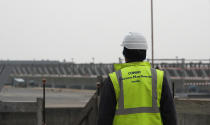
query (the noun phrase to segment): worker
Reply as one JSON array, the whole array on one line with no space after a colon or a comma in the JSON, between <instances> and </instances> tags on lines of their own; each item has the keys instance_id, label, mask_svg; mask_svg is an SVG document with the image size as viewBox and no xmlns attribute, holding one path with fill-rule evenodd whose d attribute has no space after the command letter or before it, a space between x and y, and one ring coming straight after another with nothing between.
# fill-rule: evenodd
<instances>
[{"instance_id":1,"label":"worker","mask_svg":"<svg viewBox=\"0 0 210 125\"><path fill-rule=\"evenodd\" d=\"M147 43L145 38L142 34L131 32L124 38L122 45L123 47L123 54L125 58L126 63L118 64L114 64L115 72L109 74L109 75L102 87L100 98L99 112L98 121L98 125L177 125L177 121L175 108L172 95L169 86L169 81L166 76L164 71L152 68L149 62L143 61L146 59Z\"/></svg>"}]
</instances>

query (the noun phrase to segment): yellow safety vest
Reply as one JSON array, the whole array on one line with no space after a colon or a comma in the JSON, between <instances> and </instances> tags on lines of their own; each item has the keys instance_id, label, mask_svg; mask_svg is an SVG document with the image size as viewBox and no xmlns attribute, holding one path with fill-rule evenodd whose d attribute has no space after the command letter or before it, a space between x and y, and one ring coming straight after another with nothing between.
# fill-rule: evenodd
<instances>
[{"instance_id":1,"label":"yellow safety vest","mask_svg":"<svg viewBox=\"0 0 210 125\"><path fill-rule=\"evenodd\" d=\"M164 73L163 71L154 69L150 66L149 62L133 62L131 63L115 64L114 67L116 72L110 73L109 75L115 90L116 98L117 102L115 116L114 115L113 125L162 125L162 122L160 113L159 109L162 90L162 85Z\"/></svg>"}]
</instances>

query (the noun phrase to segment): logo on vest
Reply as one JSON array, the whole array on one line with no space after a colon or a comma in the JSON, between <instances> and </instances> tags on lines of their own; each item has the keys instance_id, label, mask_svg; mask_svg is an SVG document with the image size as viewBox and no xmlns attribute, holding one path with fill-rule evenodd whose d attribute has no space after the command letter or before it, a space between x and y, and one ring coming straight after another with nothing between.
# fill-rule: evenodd
<instances>
[{"instance_id":1,"label":"logo on vest","mask_svg":"<svg viewBox=\"0 0 210 125\"><path fill-rule=\"evenodd\" d=\"M140 71L136 71L132 72L128 72L128 75L140 74L142 72Z\"/></svg>"}]
</instances>

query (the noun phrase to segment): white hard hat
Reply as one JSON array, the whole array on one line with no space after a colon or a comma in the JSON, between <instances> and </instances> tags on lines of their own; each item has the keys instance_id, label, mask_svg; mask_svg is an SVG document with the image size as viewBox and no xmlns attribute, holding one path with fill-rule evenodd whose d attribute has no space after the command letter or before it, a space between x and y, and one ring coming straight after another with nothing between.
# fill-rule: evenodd
<instances>
[{"instance_id":1,"label":"white hard hat","mask_svg":"<svg viewBox=\"0 0 210 125\"><path fill-rule=\"evenodd\" d=\"M122 44L120 45L127 48L128 49L137 49L146 50L148 49L147 42L145 38L142 34L134 32L129 32L129 34L125 36L125 37Z\"/></svg>"}]
</instances>

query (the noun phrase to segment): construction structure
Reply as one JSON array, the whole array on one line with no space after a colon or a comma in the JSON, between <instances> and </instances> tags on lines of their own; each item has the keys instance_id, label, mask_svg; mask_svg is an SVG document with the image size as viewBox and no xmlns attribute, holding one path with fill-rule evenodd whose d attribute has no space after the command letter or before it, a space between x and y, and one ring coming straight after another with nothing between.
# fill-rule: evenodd
<instances>
[{"instance_id":1,"label":"construction structure","mask_svg":"<svg viewBox=\"0 0 210 125\"><path fill-rule=\"evenodd\" d=\"M96 64L92 63L86 64L77 64L69 62L49 61L0 61L0 66L1 76L8 76L7 80L3 80L1 85L6 84L16 86L41 86L42 78L46 78L48 80L47 87L58 88L67 88L88 89L96 89L95 84L98 76L102 76L103 78L107 77L108 73L113 72L113 64ZM182 59L169 59L165 60L155 60L154 67L165 70L168 74L173 83L175 83L175 88L176 92L185 92L189 91L196 92L208 92L210 87L210 65L209 60L203 60L205 61L200 60L195 63L188 60ZM4 66L11 70L4 74L5 69Z\"/></svg>"}]
</instances>

